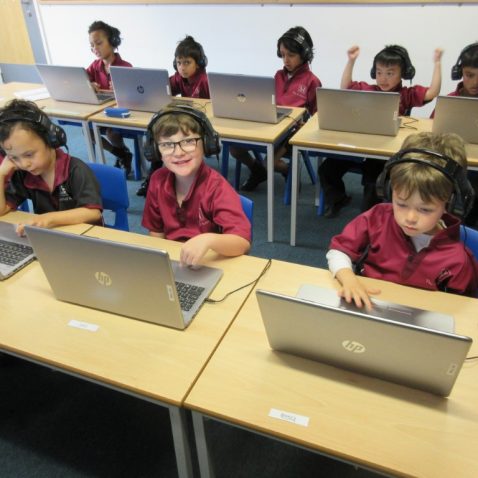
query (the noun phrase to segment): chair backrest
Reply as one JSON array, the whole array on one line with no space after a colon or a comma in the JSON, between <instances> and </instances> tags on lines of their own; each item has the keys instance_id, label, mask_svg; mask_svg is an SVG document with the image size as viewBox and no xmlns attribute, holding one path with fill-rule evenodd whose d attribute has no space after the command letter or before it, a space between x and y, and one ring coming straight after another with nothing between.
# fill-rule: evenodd
<instances>
[{"instance_id":1,"label":"chair backrest","mask_svg":"<svg viewBox=\"0 0 478 478\"><path fill-rule=\"evenodd\" d=\"M460 231L460 237L461 241L465 243L465 244L473 253L476 259L478 260L478 231L472 228L462 225L461 224Z\"/></svg>"},{"instance_id":2,"label":"chair backrest","mask_svg":"<svg viewBox=\"0 0 478 478\"><path fill-rule=\"evenodd\" d=\"M104 224L108 227L121 230L129 231L129 226L128 221L127 210L129 206L129 201L126 178L124 170L107 165L95 163L87 163L94 173L99 183L101 190L101 196L104 210L109 210L115 213L114 224Z\"/></svg>"},{"instance_id":3,"label":"chair backrest","mask_svg":"<svg viewBox=\"0 0 478 478\"><path fill-rule=\"evenodd\" d=\"M253 220L253 212L254 202L250 199L242 195L239 195L241 202L241 203L243 210L251 225L251 239L252 241Z\"/></svg>"}]
</instances>

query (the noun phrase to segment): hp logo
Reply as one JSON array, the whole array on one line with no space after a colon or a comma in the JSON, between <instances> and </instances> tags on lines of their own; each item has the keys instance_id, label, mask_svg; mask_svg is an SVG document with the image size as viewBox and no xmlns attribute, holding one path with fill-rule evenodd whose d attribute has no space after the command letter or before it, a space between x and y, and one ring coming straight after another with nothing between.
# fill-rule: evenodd
<instances>
[{"instance_id":1,"label":"hp logo","mask_svg":"<svg viewBox=\"0 0 478 478\"><path fill-rule=\"evenodd\" d=\"M242 93L239 93L236 98L238 102L243 103L246 101L246 95Z\"/></svg>"},{"instance_id":2,"label":"hp logo","mask_svg":"<svg viewBox=\"0 0 478 478\"><path fill-rule=\"evenodd\" d=\"M136 88L138 92L138 93L143 94L144 92L144 87L140 85Z\"/></svg>"},{"instance_id":3,"label":"hp logo","mask_svg":"<svg viewBox=\"0 0 478 478\"><path fill-rule=\"evenodd\" d=\"M98 283L103 286L111 286L112 284L112 280L110 276L107 273L103 272L96 272L95 275L95 277Z\"/></svg>"},{"instance_id":4,"label":"hp logo","mask_svg":"<svg viewBox=\"0 0 478 478\"><path fill-rule=\"evenodd\" d=\"M346 340L342 342L342 347L349 352L355 353L356 354L360 354L365 352L366 350L365 346L358 342L350 340Z\"/></svg>"}]
</instances>

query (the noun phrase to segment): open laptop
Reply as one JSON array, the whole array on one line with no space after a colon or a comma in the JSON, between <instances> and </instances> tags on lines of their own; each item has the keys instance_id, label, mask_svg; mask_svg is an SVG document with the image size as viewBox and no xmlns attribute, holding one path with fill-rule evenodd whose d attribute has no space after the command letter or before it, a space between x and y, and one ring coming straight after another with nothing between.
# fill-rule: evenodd
<instances>
[{"instance_id":1,"label":"open laptop","mask_svg":"<svg viewBox=\"0 0 478 478\"><path fill-rule=\"evenodd\" d=\"M275 124L279 122L285 117L291 114L292 109L288 108L277 107L275 97L275 85L274 78L236 74L213 73L209 72L208 79L214 116L219 117L242 120Z\"/></svg>"},{"instance_id":2,"label":"open laptop","mask_svg":"<svg viewBox=\"0 0 478 478\"><path fill-rule=\"evenodd\" d=\"M101 104L107 101L114 100L114 96L113 92L104 92L96 93L90 81L87 73L85 69L81 67L39 64L35 64L42 81L53 99L58 101L62 101L91 104Z\"/></svg>"},{"instance_id":3,"label":"open laptop","mask_svg":"<svg viewBox=\"0 0 478 478\"><path fill-rule=\"evenodd\" d=\"M454 96L439 96L437 99L432 129L433 133L455 133L462 137L468 143L478 144L478 98L474 98Z\"/></svg>"},{"instance_id":4,"label":"open laptop","mask_svg":"<svg viewBox=\"0 0 478 478\"><path fill-rule=\"evenodd\" d=\"M0 224L0 280L3 280L9 277L35 259L34 253L27 238L25 237L20 237L15 233L16 225L1 221Z\"/></svg>"},{"instance_id":5,"label":"open laptop","mask_svg":"<svg viewBox=\"0 0 478 478\"><path fill-rule=\"evenodd\" d=\"M65 301L174 328L183 329L187 327L204 301L209 295L222 276L222 271L216 268L204 267L194 270L187 267L180 267L179 263L170 260L168 253L161 250L57 231L27 226L26 233L56 298ZM195 299L187 299L180 307L180 296L185 294L184 289Z\"/></svg>"},{"instance_id":6,"label":"open laptop","mask_svg":"<svg viewBox=\"0 0 478 478\"><path fill-rule=\"evenodd\" d=\"M454 334L450 329L450 316L374 300L377 309L373 314L348 304L338 298L336 290L305 286L300 291L297 298L260 290L256 293L268 339L272 349L305 357L335 366L433 393L442 396L447 396L452 389L472 342L471 338ZM309 299L316 296L324 298L323 303ZM428 327L430 325L443 326L446 331Z\"/></svg>"},{"instance_id":7,"label":"open laptop","mask_svg":"<svg viewBox=\"0 0 478 478\"><path fill-rule=\"evenodd\" d=\"M399 108L400 97L399 93L390 92L362 91L337 89L317 88L317 103L319 127L324 130L330 130L357 133L396 136L400 127Z\"/></svg>"},{"instance_id":8,"label":"open laptop","mask_svg":"<svg viewBox=\"0 0 478 478\"><path fill-rule=\"evenodd\" d=\"M171 92L168 72L164 69L156 69L117 67L112 66L110 69L114 92L118 106L132 110L150 112L156 112L169 105L185 104L192 105L193 101L180 99L171 96Z\"/></svg>"}]
</instances>

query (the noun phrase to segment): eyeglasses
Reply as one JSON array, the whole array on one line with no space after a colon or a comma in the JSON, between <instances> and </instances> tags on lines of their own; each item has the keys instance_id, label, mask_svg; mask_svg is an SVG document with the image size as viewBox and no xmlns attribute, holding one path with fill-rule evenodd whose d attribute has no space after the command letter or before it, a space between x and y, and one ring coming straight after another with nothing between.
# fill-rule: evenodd
<instances>
[{"instance_id":1,"label":"eyeglasses","mask_svg":"<svg viewBox=\"0 0 478 478\"><path fill-rule=\"evenodd\" d=\"M190 153L195 151L197 147L197 142L202 138L188 138L180 141L174 142L163 142L157 143L158 148L160 153L164 155L169 155L173 154L178 144L182 151L186 153Z\"/></svg>"}]
</instances>

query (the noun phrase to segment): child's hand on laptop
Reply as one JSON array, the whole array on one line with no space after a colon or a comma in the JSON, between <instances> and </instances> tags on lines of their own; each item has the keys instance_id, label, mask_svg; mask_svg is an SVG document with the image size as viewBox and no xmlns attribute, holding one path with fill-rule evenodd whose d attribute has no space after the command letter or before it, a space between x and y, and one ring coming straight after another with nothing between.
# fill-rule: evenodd
<instances>
[{"instance_id":1,"label":"child's hand on laptop","mask_svg":"<svg viewBox=\"0 0 478 478\"><path fill-rule=\"evenodd\" d=\"M99 84L96 82L91 82L92 85L96 93L97 91L97 94L100 90L101 89Z\"/></svg>"},{"instance_id":2,"label":"child's hand on laptop","mask_svg":"<svg viewBox=\"0 0 478 478\"><path fill-rule=\"evenodd\" d=\"M211 234L205 233L191 238L183 244L180 255L180 262L182 265L193 266L197 266L202 258L207 252L210 248L211 244Z\"/></svg>"},{"instance_id":3,"label":"child's hand on laptop","mask_svg":"<svg viewBox=\"0 0 478 478\"><path fill-rule=\"evenodd\" d=\"M344 268L339 270L336 274L336 278L340 282L341 286L337 294L344 299L348 303L354 302L356 306L360 308L365 307L366 311L371 311L373 307L372 303L370 299L370 295L375 295L381 292L379 288L370 288L365 286L354 273L351 269Z\"/></svg>"},{"instance_id":4,"label":"child's hand on laptop","mask_svg":"<svg viewBox=\"0 0 478 478\"><path fill-rule=\"evenodd\" d=\"M25 230L24 232L25 225L29 225L44 228L51 228L53 225L50 219L51 218L50 213L45 213L34 217L30 220L24 222L26 223L21 223L17 224L16 228L16 232L18 236L23 237L25 236Z\"/></svg>"}]
</instances>

